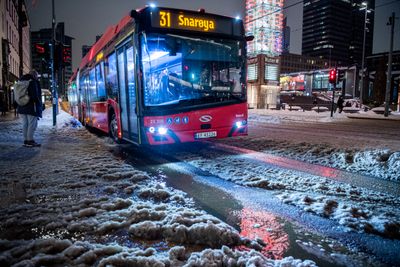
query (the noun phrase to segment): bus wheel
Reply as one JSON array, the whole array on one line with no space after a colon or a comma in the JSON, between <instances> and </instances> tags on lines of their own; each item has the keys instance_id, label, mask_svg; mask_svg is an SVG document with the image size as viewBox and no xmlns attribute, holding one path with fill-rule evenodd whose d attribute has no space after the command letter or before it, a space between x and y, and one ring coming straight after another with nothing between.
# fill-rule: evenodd
<instances>
[{"instance_id":1,"label":"bus wheel","mask_svg":"<svg viewBox=\"0 0 400 267\"><path fill-rule=\"evenodd\" d=\"M110 122L109 123L109 134L112 139L119 144L120 140L118 137L118 127L117 120L115 114L116 113L112 113Z\"/></svg>"}]
</instances>

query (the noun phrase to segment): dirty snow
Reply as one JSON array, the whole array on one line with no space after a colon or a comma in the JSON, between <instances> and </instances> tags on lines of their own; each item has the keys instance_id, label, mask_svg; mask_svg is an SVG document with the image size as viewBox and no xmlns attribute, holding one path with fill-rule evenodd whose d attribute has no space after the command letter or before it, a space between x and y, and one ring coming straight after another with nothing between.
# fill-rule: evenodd
<instances>
[{"instance_id":1,"label":"dirty snow","mask_svg":"<svg viewBox=\"0 0 400 267\"><path fill-rule=\"evenodd\" d=\"M398 134L400 130L400 114L394 113L389 116L393 121L398 122L397 131L390 129L393 133L393 140L380 140L378 136L368 140L358 133L355 126L345 138L350 141L341 140L336 136L334 131L330 134L323 135L319 136L310 132L306 135L299 135L295 133L280 132L275 135L266 129L269 133L268 137L260 138L241 138L241 145L248 148L273 154L287 157L311 163L340 169L352 172L359 173L387 180L400 181L400 138ZM249 121L254 124L298 124L300 128L311 123L319 123L334 124L340 122L344 122L351 123L351 119L346 116L351 116L365 118L383 119L383 115L375 114L373 111L363 112L356 114L335 113L333 117L330 117L330 112L317 113L313 111L293 111L249 110ZM371 131L376 130L372 122ZM315 125L315 131L319 130ZM312 140L313 137L320 140ZM372 133L368 132L367 136ZM359 140L356 136L360 136Z\"/></svg>"},{"instance_id":2,"label":"dirty snow","mask_svg":"<svg viewBox=\"0 0 400 267\"><path fill-rule=\"evenodd\" d=\"M22 135L19 122L14 120L1 121L0 154L0 266L39 266L51 264L74 266L128 266L207 266L225 264L232 266L316 266L313 262L308 260L302 261L290 257L279 260L268 259L256 250L260 250L265 244L243 237L229 225L195 207L193 200L182 192L166 186L147 174L126 163L111 153L116 147L107 140L91 134L67 114L62 112L57 117L57 127L52 127L51 114L47 109L44 118L40 121L36 140L42 143L42 148L26 148L21 146ZM245 247L247 251L238 251L235 247Z\"/></svg>"},{"instance_id":3,"label":"dirty snow","mask_svg":"<svg viewBox=\"0 0 400 267\"><path fill-rule=\"evenodd\" d=\"M176 157L216 176L245 186L258 187L273 191L284 203L295 205L302 209L336 221L347 228L354 231L371 233L391 238L400 238L400 201L398 197L387 193L370 190L305 172L282 168L269 164L264 164L250 159L245 155L234 154L215 150L207 145L194 153L190 152L181 152ZM335 114L334 119L323 113L302 112L250 110L250 136L217 141L223 143L241 147L264 153L286 157L318 165L322 165L395 181L400 181L400 140L398 136L392 140L379 140L374 143L371 138L355 138L348 140L341 140L335 138L329 143L314 136L308 137L295 131L282 132L279 127L274 131L267 128L272 124L300 123L298 125L306 128L316 122L331 121L327 123L344 122L350 120L343 114ZM251 133L252 127L256 125L263 129L256 135ZM394 184L400 192L400 185ZM262 131L268 132L264 138ZM334 126L327 129L334 131Z\"/></svg>"}]
</instances>

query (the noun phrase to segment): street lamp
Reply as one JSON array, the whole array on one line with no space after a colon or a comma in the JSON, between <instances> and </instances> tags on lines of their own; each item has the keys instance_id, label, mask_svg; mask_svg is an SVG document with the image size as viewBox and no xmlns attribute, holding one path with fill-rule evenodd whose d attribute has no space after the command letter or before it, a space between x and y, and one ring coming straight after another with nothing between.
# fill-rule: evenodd
<instances>
[{"instance_id":1,"label":"street lamp","mask_svg":"<svg viewBox=\"0 0 400 267\"><path fill-rule=\"evenodd\" d=\"M364 61L365 55L365 51L366 33L367 28L366 26L367 22L368 4L367 2L363 2L362 5L363 7L359 9L361 10L365 10L364 20L363 39L362 61L361 66L361 79L359 84L360 98L360 108L362 108L363 99L364 75L364 66L365 62Z\"/></svg>"}]
</instances>

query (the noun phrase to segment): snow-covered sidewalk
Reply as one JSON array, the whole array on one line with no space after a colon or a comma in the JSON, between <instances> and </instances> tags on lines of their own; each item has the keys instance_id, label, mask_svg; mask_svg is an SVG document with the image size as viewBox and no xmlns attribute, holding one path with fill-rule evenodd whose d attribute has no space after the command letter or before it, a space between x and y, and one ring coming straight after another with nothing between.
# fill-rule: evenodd
<instances>
[{"instance_id":1,"label":"snow-covered sidewalk","mask_svg":"<svg viewBox=\"0 0 400 267\"><path fill-rule=\"evenodd\" d=\"M250 129L253 125L264 124L264 125L285 124L298 125L298 130L308 126L309 132L275 132L267 129L266 137L260 138L242 138L240 144L248 148L315 164L321 165L389 180L400 181L400 114L392 113L387 120L391 121L391 132L392 140L382 140L378 134L372 137L374 127L381 125L385 117L371 111L354 114L335 113L331 118L329 112L319 113L312 111L298 112L283 110L263 110L249 110ZM366 123L371 124L365 138L362 133L357 132L358 128L350 126L354 123L354 118L369 119ZM333 126L335 125L343 125L343 129ZM318 132L322 131L321 135L312 131Z\"/></svg>"},{"instance_id":2,"label":"snow-covered sidewalk","mask_svg":"<svg viewBox=\"0 0 400 267\"><path fill-rule=\"evenodd\" d=\"M355 113L349 113L343 112L341 113L335 112L331 118L331 112L328 110L320 112L315 111L291 110L279 110L257 109L249 109L249 120L272 123L291 122L326 122L345 121L351 119L360 119L383 120L389 120L400 121L400 112L391 112L387 118L382 114L378 114L371 110L366 112L362 111Z\"/></svg>"},{"instance_id":3,"label":"snow-covered sidewalk","mask_svg":"<svg viewBox=\"0 0 400 267\"><path fill-rule=\"evenodd\" d=\"M169 187L123 161L112 154L115 145L106 138L100 138L91 134L67 114L63 112L57 117L57 127L52 126L51 114L48 109L39 124L37 139L43 145L39 148L22 148L22 135L19 120L4 120L0 122L0 266L39 266L53 264L60 266L249 266L314 266L314 262L296 260L291 257L280 260L268 259L258 252L265 245L260 241L250 240L240 236L238 232L227 224L195 207L192 200L182 192ZM240 251L235 248L245 246L249 251Z\"/></svg>"}]
</instances>

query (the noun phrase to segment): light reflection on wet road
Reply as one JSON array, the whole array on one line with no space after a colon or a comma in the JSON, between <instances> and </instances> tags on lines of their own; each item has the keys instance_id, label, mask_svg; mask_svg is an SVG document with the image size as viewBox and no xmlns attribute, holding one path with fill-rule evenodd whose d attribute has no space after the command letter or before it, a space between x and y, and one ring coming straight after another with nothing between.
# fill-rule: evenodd
<instances>
[{"instance_id":1,"label":"light reflection on wet road","mask_svg":"<svg viewBox=\"0 0 400 267\"><path fill-rule=\"evenodd\" d=\"M224 221L234 227L244 235L252 239L256 236L264 241L268 246L263 252L266 256L276 259L288 256L292 256L296 258L313 260L320 266L387 266L369 255L373 256L392 265L400 261L400 255L396 252L400 250L400 242L381 238L376 236L363 233L347 232L345 228L333 221L320 217L283 203L274 196L272 192L263 189L243 187L216 177L191 165L179 161L170 157L149 151L130 151L127 160L136 167L152 174L159 179L165 181L167 185L186 192L202 209ZM354 247L363 252L358 254L345 246Z\"/></svg>"},{"instance_id":2,"label":"light reflection on wet road","mask_svg":"<svg viewBox=\"0 0 400 267\"><path fill-rule=\"evenodd\" d=\"M198 183L207 185L214 190L218 190L231 195L233 199L240 202L245 207L250 207L255 210L269 213L285 221L284 223L296 222L309 231L318 235L325 236L339 241L352 247L355 247L369 254L374 255L382 260L395 265L400 261L400 256L397 251L400 251L400 241L396 240L385 239L374 235L349 231L344 227L333 221L301 210L293 206L285 204L276 198L272 192L258 188L252 188L240 186L228 181L217 178L184 163L173 163L167 164L170 169L184 174L193 176L193 181L192 185ZM303 249L298 256L316 261L319 266L330 266L326 261L307 252ZM209 193L209 197L219 198L220 195ZM196 195L188 194L192 197L196 199ZM186 188L177 188L184 191ZM367 263L358 266L367 266ZM346 259L351 262L351 257ZM336 263L331 266L337 266ZM260 218L261 221L265 219ZM292 236L291 239L296 238Z\"/></svg>"},{"instance_id":3,"label":"light reflection on wet road","mask_svg":"<svg viewBox=\"0 0 400 267\"><path fill-rule=\"evenodd\" d=\"M264 210L256 210L250 207L244 207L237 216L240 218L240 234L245 237L252 239L262 239L266 245L262 252L271 258L276 259L282 259L289 247L289 238L287 233L283 230L283 225L275 215L271 213Z\"/></svg>"}]
</instances>

